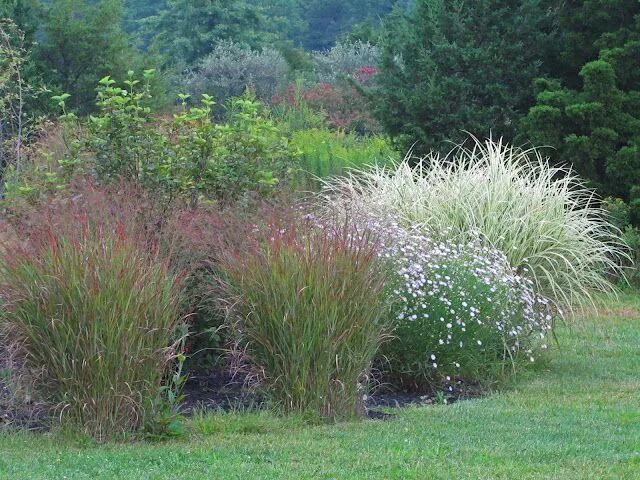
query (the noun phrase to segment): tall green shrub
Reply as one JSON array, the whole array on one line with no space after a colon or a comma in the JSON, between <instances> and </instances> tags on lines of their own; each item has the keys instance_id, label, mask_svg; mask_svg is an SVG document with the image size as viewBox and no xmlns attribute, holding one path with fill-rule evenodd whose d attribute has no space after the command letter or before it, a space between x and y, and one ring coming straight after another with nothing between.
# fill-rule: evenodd
<instances>
[{"instance_id":1,"label":"tall green shrub","mask_svg":"<svg viewBox=\"0 0 640 480\"><path fill-rule=\"evenodd\" d=\"M154 70L144 70L141 80L130 70L121 86L109 76L100 79L98 87L97 112L87 118L80 118L66 111L69 94L54 97L64 111L61 120L65 129L65 156L47 156L47 165L36 164L29 175L12 176L8 189L10 196L25 194L38 196L43 190L63 190L74 177L81 173L100 182L124 180L132 181L162 194L166 200L185 197L194 205L207 201L228 201L250 196L273 196L293 172L296 153L289 145L281 126L272 120L267 109L249 91L242 97L230 99L225 105L228 121L216 124L211 116L216 101L210 96L203 93L198 106L189 105L189 95L179 94L181 108L172 116L163 116L149 105Z\"/></svg>"},{"instance_id":2,"label":"tall green shrub","mask_svg":"<svg viewBox=\"0 0 640 480\"><path fill-rule=\"evenodd\" d=\"M617 196L630 203L632 223L637 226L640 222L640 104L640 4L636 2L594 2L569 2L563 6L563 58L573 70L565 71L556 79L539 79L536 83L536 102L520 125L523 139L542 145L550 145L549 154L555 163L570 165L604 196ZM575 64L577 58L584 63Z\"/></svg>"},{"instance_id":3,"label":"tall green shrub","mask_svg":"<svg viewBox=\"0 0 640 480\"><path fill-rule=\"evenodd\" d=\"M418 153L440 148L448 141L462 141L465 130L486 136L492 133L510 138L515 134L517 123L533 102L532 80L541 74L541 62L552 42L554 10L545 6L542 0L519 1L510 5L494 0L477 0L470 2L455 0L416 0L410 14L389 18L379 46L381 50L379 86L372 91L375 112L387 133L396 139L404 150L413 147Z\"/></svg>"}]
</instances>

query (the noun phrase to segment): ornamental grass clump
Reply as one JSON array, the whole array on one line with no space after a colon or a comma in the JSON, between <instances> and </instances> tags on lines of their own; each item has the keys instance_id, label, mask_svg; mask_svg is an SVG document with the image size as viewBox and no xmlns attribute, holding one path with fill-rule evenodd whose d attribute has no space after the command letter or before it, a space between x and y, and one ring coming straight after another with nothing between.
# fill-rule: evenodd
<instances>
[{"instance_id":1,"label":"ornamental grass clump","mask_svg":"<svg viewBox=\"0 0 640 480\"><path fill-rule=\"evenodd\" d=\"M501 253L475 243L459 244L451 242L436 242L416 230L408 230L391 224L385 228L384 241L380 251L389 268L389 287L394 300L393 339L384 346L383 352L387 360L387 381L403 388L439 387L444 384L453 384L455 380L490 382L517 371L522 364L532 362L539 351L546 348L547 335L551 327L552 316L547 300L535 294L532 282L516 274Z\"/></svg>"},{"instance_id":2,"label":"ornamental grass clump","mask_svg":"<svg viewBox=\"0 0 640 480\"><path fill-rule=\"evenodd\" d=\"M52 405L58 418L75 430L103 439L136 430L143 424L172 357L172 337L179 318L177 283L155 254L143 249L121 224L98 223L86 217L75 217L75 221L62 227L50 223L37 229L40 234L29 237L23 242L14 241L4 247L0 265L0 296L4 310L1 323L9 341L18 348L25 369L39 396Z\"/></svg>"},{"instance_id":3,"label":"ornamental grass clump","mask_svg":"<svg viewBox=\"0 0 640 480\"><path fill-rule=\"evenodd\" d=\"M356 171L346 178L334 179L327 183L325 192L330 202L364 212L386 212L406 227L420 224L436 242L451 238L457 243L478 242L502 252L513 269L531 279L537 292L550 300L560 309L572 311L576 308L592 305L593 292L613 292L613 287L602 273L619 271L620 260L628 254L594 194L570 168L552 166L534 149L523 150L489 139L483 143L473 137L473 148L457 147L445 156L433 153L415 162L410 158L390 169L377 167Z\"/></svg>"},{"instance_id":4,"label":"ornamental grass clump","mask_svg":"<svg viewBox=\"0 0 640 480\"><path fill-rule=\"evenodd\" d=\"M222 259L222 269L226 282L226 292L233 306L236 337L246 348L249 362L263 374L262 386L272 408L284 413L296 412L331 421L354 417L362 412L362 399L367 390L370 366L382 338L387 302L383 292L383 272L380 268L375 244L366 231L353 231L349 225L315 225L309 220L293 220L287 224L266 223L264 227L256 227L253 233L257 240L253 246L230 252Z\"/></svg>"}]
</instances>

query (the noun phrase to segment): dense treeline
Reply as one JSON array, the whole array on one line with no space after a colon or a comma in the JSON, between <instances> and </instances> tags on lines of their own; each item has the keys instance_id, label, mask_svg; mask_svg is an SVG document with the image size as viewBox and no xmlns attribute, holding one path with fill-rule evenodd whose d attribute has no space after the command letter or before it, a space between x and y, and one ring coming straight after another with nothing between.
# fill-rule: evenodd
<instances>
[{"instance_id":1,"label":"dense treeline","mask_svg":"<svg viewBox=\"0 0 640 480\"><path fill-rule=\"evenodd\" d=\"M207 37L216 36L215 32L224 33L225 38L237 39L236 35L261 33L262 39L274 39L290 41L291 45L309 50L320 50L331 48L339 38L344 37L356 27L379 26L383 17L390 13L394 7L406 10L412 4L412 0L363 0L356 2L347 2L339 0L277 0L273 1L257 0L239 0L216 2L209 1L161 0L124 0L123 4L126 14L124 28L131 34L146 41L158 17L180 24L190 16L197 31L206 26L212 27L204 36L188 30L175 32L176 38L194 38L198 36L200 41L206 41Z\"/></svg>"}]
</instances>

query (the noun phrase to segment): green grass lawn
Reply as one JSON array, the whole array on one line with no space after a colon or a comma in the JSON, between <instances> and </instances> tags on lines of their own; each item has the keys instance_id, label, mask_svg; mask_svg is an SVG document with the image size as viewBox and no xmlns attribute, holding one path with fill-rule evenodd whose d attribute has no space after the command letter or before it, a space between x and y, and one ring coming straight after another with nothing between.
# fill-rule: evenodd
<instances>
[{"instance_id":1,"label":"green grass lawn","mask_svg":"<svg viewBox=\"0 0 640 480\"><path fill-rule=\"evenodd\" d=\"M480 400L467 401L452 405L401 410L392 421L368 421L331 426L307 427L293 420L282 421L267 415L227 415L202 419L192 424L193 433L187 438L163 443L136 443L97 445L92 442L66 439L58 434L44 435L15 434L0 436L0 479L215 479L330 478L509 479L547 478L568 479L640 479L640 297L624 296L598 318L585 321L571 333L561 330L558 344L536 368L526 373L502 392Z\"/></svg>"}]
</instances>

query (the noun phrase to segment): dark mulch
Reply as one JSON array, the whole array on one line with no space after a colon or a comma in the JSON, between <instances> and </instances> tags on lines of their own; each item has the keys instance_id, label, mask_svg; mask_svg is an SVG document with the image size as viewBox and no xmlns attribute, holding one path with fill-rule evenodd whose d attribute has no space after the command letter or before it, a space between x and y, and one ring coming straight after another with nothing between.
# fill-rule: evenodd
<instances>
[{"instance_id":1,"label":"dark mulch","mask_svg":"<svg viewBox=\"0 0 640 480\"><path fill-rule=\"evenodd\" d=\"M0 377L0 430L5 429L18 429L36 431L43 431L47 429L47 411L43 405L29 401L17 401L15 397L7 384Z\"/></svg>"},{"instance_id":2,"label":"dark mulch","mask_svg":"<svg viewBox=\"0 0 640 480\"><path fill-rule=\"evenodd\" d=\"M186 383L183 391L185 398L183 405L183 413L190 416L195 410L208 411L240 411L252 409L261 409L266 407L264 399L258 394L245 387L244 378L234 378L226 372L220 370L209 374L191 375ZM483 396L486 392L477 384L460 381L456 381L449 385L444 386L442 390L421 392L407 391L394 391L384 386L379 387L371 394L364 397L364 404L369 418L380 419L390 419L393 415L391 409L410 406L425 406L440 403L450 404L462 400Z\"/></svg>"},{"instance_id":3,"label":"dark mulch","mask_svg":"<svg viewBox=\"0 0 640 480\"><path fill-rule=\"evenodd\" d=\"M261 409L266 407L264 400L260 395L245 387L245 378L235 377L225 370L215 370L208 374L191 374L185 384L183 391L185 398L182 407L183 414L190 415L196 410L209 411L239 411L251 409Z\"/></svg>"},{"instance_id":4,"label":"dark mulch","mask_svg":"<svg viewBox=\"0 0 640 480\"><path fill-rule=\"evenodd\" d=\"M226 370L219 369L207 374L192 374L186 383L183 391L185 398L182 408L182 414L189 416L197 410L208 412L223 411L241 411L267 408L264 399L250 388L246 388L244 378L232 377ZM453 403L463 399L476 398L487 393L478 385L458 381L438 391L422 392L400 392L381 386L373 393L363 398L368 418L385 420L393 417L393 409L410 406L425 406L440 403ZM33 403L17 403L11 400L11 393L0 377L0 428L16 428L40 431L47 430L47 410L41 405Z\"/></svg>"}]
</instances>

